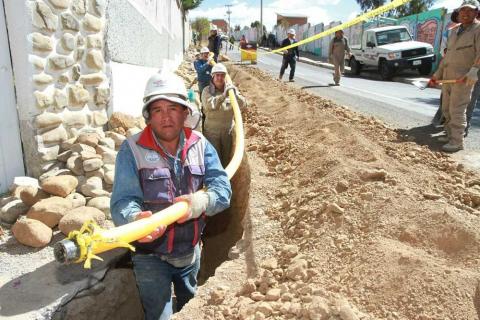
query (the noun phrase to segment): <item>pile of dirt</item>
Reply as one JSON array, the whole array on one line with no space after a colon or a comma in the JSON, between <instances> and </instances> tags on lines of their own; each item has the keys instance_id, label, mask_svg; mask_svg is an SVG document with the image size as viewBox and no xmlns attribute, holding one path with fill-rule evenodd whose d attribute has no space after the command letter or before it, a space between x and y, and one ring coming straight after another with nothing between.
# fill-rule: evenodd
<instances>
[{"instance_id":1,"label":"pile of dirt","mask_svg":"<svg viewBox=\"0 0 480 320\"><path fill-rule=\"evenodd\" d=\"M177 315L176 319L472 319L480 317L480 259L478 255L480 240L480 177L445 155L410 142L374 118L366 117L299 89L279 82L255 68L231 66L231 76L250 105L243 115L252 175L249 215L244 219L244 236L229 253L231 260L224 263L199 291L198 295Z\"/></svg>"}]
</instances>

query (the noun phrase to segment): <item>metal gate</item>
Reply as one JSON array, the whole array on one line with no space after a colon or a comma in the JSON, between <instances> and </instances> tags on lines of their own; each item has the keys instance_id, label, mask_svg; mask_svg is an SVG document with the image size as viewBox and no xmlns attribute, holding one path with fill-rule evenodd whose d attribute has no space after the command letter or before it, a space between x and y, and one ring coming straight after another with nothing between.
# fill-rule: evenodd
<instances>
[{"instance_id":1,"label":"metal gate","mask_svg":"<svg viewBox=\"0 0 480 320\"><path fill-rule=\"evenodd\" d=\"M24 176L24 165L20 134L18 115L16 105L14 83L10 53L10 48L7 33L7 27L4 6L4 1L0 0L0 194L7 191L15 176Z\"/></svg>"}]
</instances>

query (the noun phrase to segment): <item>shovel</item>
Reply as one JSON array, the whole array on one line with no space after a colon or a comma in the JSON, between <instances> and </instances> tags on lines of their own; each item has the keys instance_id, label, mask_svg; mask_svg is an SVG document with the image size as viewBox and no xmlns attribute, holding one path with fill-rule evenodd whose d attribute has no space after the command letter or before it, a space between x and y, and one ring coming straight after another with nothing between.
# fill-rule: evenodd
<instances>
[{"instance_id":1,"label":"shovel","mask_svg":"<svg viewBox=\"0 0 480 320\"><path fill-rule=\"evenodd\" d=\"M412 82L412 84L418 88L418 89L423 90L427 88L428 86L429 81L425 80L417 80ZM436 83L449 84L460 83L464 81L459 80L436 80Z\"/></svg>"}]
</instances>

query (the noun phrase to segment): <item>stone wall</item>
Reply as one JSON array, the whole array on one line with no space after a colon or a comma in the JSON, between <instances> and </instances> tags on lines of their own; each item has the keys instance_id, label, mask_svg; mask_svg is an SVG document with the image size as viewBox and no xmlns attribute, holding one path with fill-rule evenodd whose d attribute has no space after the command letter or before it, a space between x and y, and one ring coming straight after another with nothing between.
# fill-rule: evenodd
<instances>
[{"instance_id":1,"label":"stone wall","mask_svg":"<svg viewBox=\"0 0 480 320\"><path fill-rule=\"evenodd\" d=\"M104 60L105 1L101 0L36 0L24 2L24 7L17 1L6 2L6 11L16 82L17 101L25 159L28 173L37 177L55 166L62 142L78 136L82 132L96 132L103 136L103 126L108 122L107 109L110 98L110 84L106 72L107 67ZM23 13L24 21L17 19Z\"/></svg>"}]
</instances>

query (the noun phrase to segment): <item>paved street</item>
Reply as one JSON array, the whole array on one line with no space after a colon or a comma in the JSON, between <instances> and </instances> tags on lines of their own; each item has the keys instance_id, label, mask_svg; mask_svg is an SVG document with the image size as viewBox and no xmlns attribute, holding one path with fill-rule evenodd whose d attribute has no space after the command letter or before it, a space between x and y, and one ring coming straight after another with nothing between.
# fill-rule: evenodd
<instances>
[{"instance_id":1,"label":"paved street","mask_svg":"<svg viewBox=\"0 0 480 320\"><path fill-rule=\"evenodd\" d=\"M322 97L330 99L339 104L346 106L363 114L377 117L394 128L401 130L404 134L414 137L416 142L427 145L433 150L440 150L441 144L431 137L441 133L441 129L430 124L439 104L440 90L428 88L422 91L410 84L377 80L371 80L376 77L373 71L368 71L359 77L346 76L342 78L341 86L333 86L332 70L311 65L297 61L294 85L307 90ZM455 157L470 162L475 162L474 166L480 168L480 146L479 142L480 132L480 108L476 109L471 130L466 142L466 150L458 153ZM259 54L257 67L270 74L274 77L278 77L281 61L281 56L274 54ZM229 56L235 61L240 61L239 51L230 51ZM284 76L284 81L288 81L288 68Z\"/></svg>"}]
</instances>

